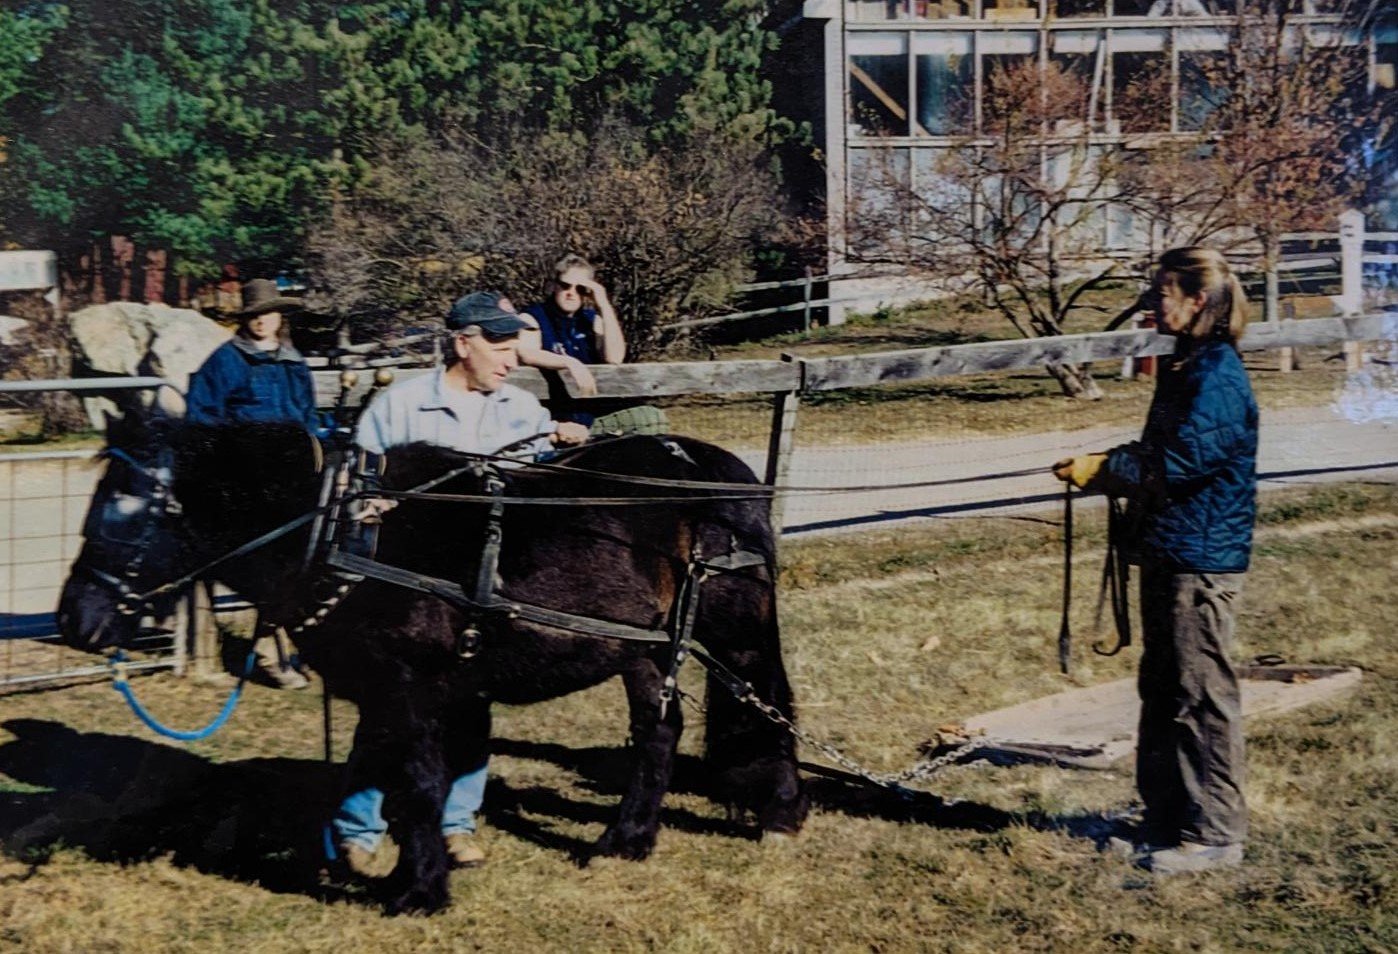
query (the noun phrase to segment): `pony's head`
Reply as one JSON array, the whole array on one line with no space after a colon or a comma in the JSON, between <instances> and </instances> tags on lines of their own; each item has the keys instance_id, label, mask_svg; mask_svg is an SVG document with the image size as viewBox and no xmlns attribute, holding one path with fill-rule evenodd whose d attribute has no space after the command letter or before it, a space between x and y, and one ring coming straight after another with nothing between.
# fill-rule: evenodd
<instances>
[{"instance_id":1,"label":"pony's head","mask_svg":"<svg viewBox=\"0 0 1398 954\"><path fill-rule=\"evenodd\" d=\"M314 507L319 486L320 448L299 424L247 423L205 427L170 420L153 424L129 413L124 420L108 422L107 470L97 488L83 529L84 543L61 595L58 618L60 632L70 645L92 651L126 644L137 634L142 616L166 614L179 593L162 591L156 600L145 596ZM296 585L309 531L304 529L279 539L244 558L220 563L211 574L252 600L266 599L279 588Z\"/></svg>"},{"instance_id":2,"label":"pony's head","mask_svg":"<svg viewBox=\"0 0 1398 954\"><path fill-rule=\"evenodd\" d=\"M95 492L83 528L84 542L61 594L57 619L60 632L67 644L90 652L127 644L137 633L142 616L166 612L173 598L149 601L140 598L142 594L173 577L183 559L184 539L181 530L181 510L172 493L174 453L161 433L130 413L123 420L108 420L107 469Z\"/></svg>"}]
</instances>

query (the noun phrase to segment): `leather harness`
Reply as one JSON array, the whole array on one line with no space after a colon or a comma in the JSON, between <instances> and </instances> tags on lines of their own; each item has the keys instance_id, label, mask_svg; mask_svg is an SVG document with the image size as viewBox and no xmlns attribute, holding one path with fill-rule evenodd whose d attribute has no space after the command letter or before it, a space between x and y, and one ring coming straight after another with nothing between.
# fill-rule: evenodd
<instances>
[{"instance_id":1,"label":"leather harness","mask_svg":"<svg viewBox=\"0 0 1398 954\"><path fill-rule=\"evenodd\" d=\"M697 545L690 554L684 578L670 610L671 628L647 628L558 610L523 601L505 599L494 590L503 538L502 521L505 505L505 482L493 468L485 468L485 493L490 499L478 568L471 591L457 583L387 564L342 549L338 536L331 539L323 560L326 566L354 577L373 579L441 599L467 613L467 622L456 638L455 651L462 660L470 659L480 651L480 622L488 616L522 620L584 636L652 643L668 643L672 647L670 667L659 696L662 719L675 694L679 668L690 653L702 582L714 575L767 565L766 556L735 545L728 553L706 560Z\"/></svg>"}]
</instances>

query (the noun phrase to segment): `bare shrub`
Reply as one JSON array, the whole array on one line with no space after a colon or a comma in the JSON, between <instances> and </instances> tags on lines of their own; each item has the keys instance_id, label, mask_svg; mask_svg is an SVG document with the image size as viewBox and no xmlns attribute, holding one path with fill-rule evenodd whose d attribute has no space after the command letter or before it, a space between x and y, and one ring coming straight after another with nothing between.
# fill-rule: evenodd
<instances>
[{"instance_id":1,"label":"bare shrub","mask_svg":"<svg viewBox=\"0 0 1398 954\"><path fill-rule=\"evenodd\" d=\"M1086 79L1049 62L1043 70L1031 60L995 66L987 75L982 136L968 136L944 153L914 190L886 152L871 176L872 189L851 201L850 243L866 261L896 261L930 271L979 291L1025 338L1060 335L1069 312L1082 306L1082 296L1114 275L1115 266L1088 268L1101 253L1098 224L1110 204L1121 199L1123 182L1116 174L1116 155L1093 144L1087 124L1063 117L1063 103L1087 101ZM1095 398L1102 394L1085 367L1055 364L1047 368L1069 396ZM888 237L906 234L907 240L890 246Z\"/></svg>"},{"instance_id":2,"label":"bare shrub","mask_svg":"<svg viewBox=\"0 0 1398 954\"><path fill-rule=\"evenodd\" d=\"M552 264L564 252L580 253L595 263L616 304L634 356L643 357L660 351L660 329L677 318L715 313L725 305L734 285L749 277L754 252L785 237L783 201L768 152L756 141L718 132L699 132L681 144L656 147L642 131L619 122L607 122L595 134L520 132L492 145L453 135L435 143L380 154L358 187L333 201L329 215L310 232L311 274L328 309L353 321L358 333L377 333L440 314L467 287L502 287L521 305L541 295Z\"/></svg>"}]
</instances>

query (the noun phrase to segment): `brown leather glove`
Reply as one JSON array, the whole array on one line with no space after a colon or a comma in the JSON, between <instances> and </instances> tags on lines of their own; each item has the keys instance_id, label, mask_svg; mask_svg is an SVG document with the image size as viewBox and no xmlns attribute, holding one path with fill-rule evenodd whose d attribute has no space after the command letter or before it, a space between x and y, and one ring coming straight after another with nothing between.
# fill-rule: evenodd
<instances>
[{"instance_id":1,"label":"brown leather glove","mask_svg":"<svg viewBox=\"0 0 1398 954\"><path fill-rule=\"evenodd\" d=\"M1107 459L1106 453L1095 453L1076 457L1062 459L1054 464L1052 470L1054 477L1081 489L1090 489Z\"/></svg>"}]
</instances>

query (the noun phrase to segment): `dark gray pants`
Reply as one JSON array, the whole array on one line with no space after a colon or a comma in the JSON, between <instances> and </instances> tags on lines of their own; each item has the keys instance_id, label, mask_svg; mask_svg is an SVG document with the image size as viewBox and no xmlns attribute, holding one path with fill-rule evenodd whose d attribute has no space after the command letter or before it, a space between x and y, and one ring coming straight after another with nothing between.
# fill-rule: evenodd
<instances>
[{"instance_id":1,"label":"dark gray pants","mask_svg":"<svg viewBox=\"0 0 1398 954\"><path fill-rule=\"evenodd\" d=\"M1243 799L1244 747L1240 690L1230 655L1234 632L1234 606L1244 574L1177 573L1148 563L1141 567L1141 612L1144 649L1138 681L1141 701L1136 780L1146 808L1146 835L1152 844L1166 845L1181 841L1210 845L1243 843L1247 833L1247 810Z\"/></svg>"}]
</instances>

